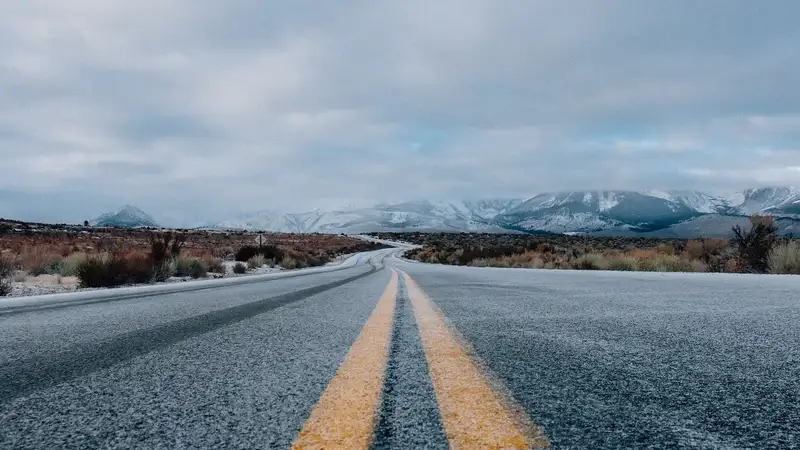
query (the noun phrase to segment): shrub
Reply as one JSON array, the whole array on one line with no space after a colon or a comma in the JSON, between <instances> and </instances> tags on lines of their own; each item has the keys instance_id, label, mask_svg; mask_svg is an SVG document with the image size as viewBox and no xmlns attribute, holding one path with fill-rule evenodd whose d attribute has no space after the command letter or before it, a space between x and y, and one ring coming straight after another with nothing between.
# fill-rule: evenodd
<instances>
[{"instance_id":1,"label":"shrub","mask_svg":"<svg viewBox=\"0 0 800 450\"><path fill-rule=\"evenodd\" d=\"M166 281L173 276L173 266L171 262L167 261L162 263L158 265L153 265L153 282L162 282Z\"/></svg>"},{"instance_id":2,"label":"shrub","mask_svg":"<svg viewBox=\"0 0 800 450\"><path fill-rule=\"evenodd\" d=\"M691 263L675 255L663 254L651 260L645 261L641 261L640 264L643 270L658 272L692 272L693 270Z\"/></svg>"},{"instance_id":3,"label":"shrub","mask_svg":"<svg viewBox=\"0 0 800 450\"><path fill-rule=\"evenodd\" d=\"M84 261L78 266L77 271L81 288L89 288L110 287L119 286L125 284L124 269L124 262L118 259L112 259L106 260L100 257L93 257Z\"/></svg>"},{"instance_id":4,"label":"shrub","mask_svg":"<svg viewBox=\"0 0 800 450\"><path fill-rule=\"evenodd\" d=\"M700 259L705 252L704 250L703 241L699 239L688 240L684 249L684 254L690 259Z\"/></svg>"},{"instance_id":5,"label":"shrub","mask_svg":"<svg viewBox=\"0 0 800 450\"><path fill-rule=\"evenodd\" d=\"M690 271L698 273L703 273L708 272L709 267L703 262L695 259L690 261L690 266L692 270Z\"/></svg>"},{"instance_id":6,"label":"shrub","mask_svg":"<svg viewBox=\"0 0 800 450\"><path fill-rule=\"evenodd\" d=\"M154 277L154 268L149 257L142 255L137 255L124 260L126 267L126 284L137 284L150 283Z\"/></svg>"},{"instance_id":7,"label":"shrub","mask_svg":"<svg viewBox=\"0 0 800 450\"><path fill-rule=\"evenodd\" d=\"M205 265L208 271L208 272L215 273L224 274L227 272L224 264L221 259L217 258L213 258L205 261Z\"/></svg>"},{"instance_id":8,"label":"shrub","mask_svg":"<svg viewBox=\"0 0 800 450\"><path fill-rule=\"evenodd\" d=\"M282 268L292 270L290 269L295 269L299 267L299 262L295 259L291 257L286 257L282 259L281 260L279 264Z\"/></svg>"},{"instance_id":9,"label":"shrub","mask_svg":"<svg viewBox=\"0 0 800 450\"><path fill-rule=\"evenodd\" d=\"M284 252L277 246L268 245L261 247L259 253L267 259L278 260L282 259L284 256Z\"/></svg>"},{"instance_id":10,"label":"shrub","mask_svg":"<svg viewBox=\"0 0 800 450\"><path fill-rule=\"evenodd\" d=\"M638 262L635 258L625 257L621 257L613 259L609 262L608 269L615 271L634 271L638 270Z\"/></svg>"},{"instance_id":11,"label":"shrub","mask_svg":"<svg viewBox=\"0 0 800 450\"><path fill-rule=\"evenodd\" d=\"M246 262L258 255L263 256L265 259L280 260L284 257L284 252L277 246L268 245L260 247L252 246L245 246L241 248L235 253L235 261Z\"/></svg>"},{"instance_id":12,"label":"shrub","mask_svg":"<svg viewBox=\"0 0 800 450\"><path fill-rule=\"evenodd\" d=\"M800 242L794 240L776 245L769 253L768 258L769 272L775 274L795 274L800 275Z\"/></svg>"},{"instance_id":13,"label":"shrub","mask_svg":"<svg viewBox=\"0 0 800 450\"><path fill-rule=\"evenodd\" d=\"M768 260L769 254L777 239L777 229L771 217L766 217L754 215L749 218L751 225L750 229L746 231L742 229L739 225L734 226L732 230L734 234L732 240L738 251L740 261L745 272L764 273L769 269Z\"/></svg>"},{"instance_id":14,"label":"shrub","mask_svg":"<svg viewBox=\"0 0 800 450\"><path fill-rule=\"evenodd\" d=\"M247 265L249 269L257 269L263 267L266 263L266 259L262 254L257 254L247 260Z\"/></svg>"},{"instance_id":15,"label":"shrub","mask_svg":"<svg viewBox=\"0 0 800 450\"><path fill-rule=\"evenodd\" d=\"M144 256L137 256L125 259L117 256L99 255L82 260L78 263L76 271L81 287L86 288L114 287L129 284L138 284L150 282L153 278L153 267L149 258Z\"/></svg>"},{"instance_id":16,"label":"shrub","mask_svg":"<svg viewBox=\"0 0 800 450\"><path fill-rule=\"evenodd\" d=\"M154 267L162 267L167 263L170 258L174 259L178 258L183 247L186 239L185 235L169 232L160 234L154 233L149 236L150 242L150 252L149 256L152 262Z\"/></svg>"},{"instance_id":17,"label":"shrub","mask_svg":"<svg viewBox=\"0 0 800 450\"><path fill-rule=\"evenodd\" d=\"M62 260L59 265L57 274L66 277L77 276L77 267L80 262L88 258L87 254L82 252L78 252L69 255L66 259Z\"/></svg>"},{"instance_id":18,"label":"shrub","mask_svg":"<svg viewBox=\"0 0 800 450\"><path fill-rule=\"evenodd\" d=\"M244 274L247 272L247 268L245 264L239 262L233 266L233 272L236 274Z\"/></svg>"},{"instance_id":19,"label":"shrub","mask_svg":"<svg viewBox=\"0 0 800 450\"><path fill-rule=\"evenodd\" d=\"M483 258L473 259L469 264L470 266L477 267L491 267L491 264L489 259Z\"/></svg>"},{"instance_id":20,"label":"shrub","mask_svg":"<svg viewBox=\"0 0 800 450\"><path fill-rule=\"evenodd\" d=\"M14 273L16 268L12 261L4 257L0 257L0 297L7 296L11 294L11 285L8 280Z\"/></svg>"},{"instance_id":21,"label":"shrub","mask_svg":"<svg viewBox=\"0 0 800 450\"><path fill-rule=\"evenodd\" d=\"M594 253L588 253L577 258L573 263L573 268L580 270L604 270L609 267L609 263L603 255Z\"/></svg>"},{"instance_id":22,"label":"shrub","mask_svg":"<svg viewBox=\"0 0 800 450\"><path fill-rule=\"evenodd\" d=\"M685 247L683 255L689 260L698 260L706 266L704 271L720 272L724 271L725 267L726 254L728 249L729 243L725 239L703 238L688 241Z\"/></svg>"},{"instance_id":23,"label":"shrub","mask_svg":"<svg viewBox=\"0 0 800 450\"><path fill-rule=\"evenodd\" d=\"M254 246L244 246L237 251L235 257L235 261L246 262L257 255L258 255L258 248Z\"/></svg>"},{"instance_id":24,"label":"shrub","mask_svg":"<svg viewBox=\"0 0 800 450\"><path fill-rule=\"evenodd\" d=\"M37 276L44 275L48 273L47 269L44 267L33 267L28 270L28 274L35 277Z\"/></svg>"},{"instance_id":25,"label":"shrub","mask_svg":"<svg viewBox=\"0 0 800 450\"><path fill-rule=\"evenodd\" d=\"M189 258L180 257L173 259L171 263L172 275L178 277L186 277L191 275L191 265L194 260Z\"/></svg>"},{"instance_id":26,"label":"shrub","mask_svg":"<svg viewBox=\"0 0 800 450\"><path fill-rule=\"evenodd\" d=\"M203 263L196 259L192 259L189 265L189 275L194 279L205 278L207 275L207 270Z\"/></svg>"}]
</instances>

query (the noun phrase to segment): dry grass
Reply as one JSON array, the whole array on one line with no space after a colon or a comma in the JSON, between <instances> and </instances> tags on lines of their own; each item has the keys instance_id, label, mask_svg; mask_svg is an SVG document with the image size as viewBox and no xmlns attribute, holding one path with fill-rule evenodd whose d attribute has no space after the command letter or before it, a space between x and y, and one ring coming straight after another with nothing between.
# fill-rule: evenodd
<instances>
[{"instance_id":1,"label":"dry grass","mask_svg":"<svg viewBox=\"0 0 800 450\"><path fill-rule=\"evenodd\" d=\"M248 269L258 269L262 267L267 264L267 260L265 256L259 254L248 259L247 263Z\"/></svg>"},{"instance_id":2,"label":"dry grass","mask_svg":"<svg viewBox=\"0 0 800 450\"><path fill-rule=\"evenodd\" d=\"M7 257L3 255L0 255L0 296L6 296L11 294L11 287L10 283L8 279L12 277L16 269L16 265L12 259Z\"/></svg>"},{"instance_id":3,"label":"dry grass","mask_svg":"<svg viewBox=\"0 0 800 450\"><path fill-rule=\"evenodd\" d=\"M742 266L737 257L736 250L724 239L667 240L634 238L512 236L439 234L434 237L420 237L417 242L407 236L403 236L407 242L423 243L423 247L407 253L410 258L431 263L466 265L485 267L511 267L557 269L673 272L741 272ZM469 246L461 246L463 241ZM381 237L391 239L390 235Z\"/></svg>"},{"instance_id":4,"label":"dry grass","mask_svg":"<svg viewBox=\"0 0 800 450\"><path fill-rule=\"evenodd\" d=\"M619 271L635 271L639 270L639 260L631 257L624 257L614 258L609 261L608 270Z\"/></svg>"},{"instance_id":5,"label":"dry grass","mask_svg":"<svg viewBox=\"0 0 800 450\"><path fill-rule=\"evenodd\" d=\"M15 223L14 227L23 230L0 229L0 256L16 269L22 269L24 275L53 276L54 281L83 274L81 283L85 288L157 281L163 281L174 275L183 277L204 278L211 272L223 275L227 273L223 260L231 261L241 248L255 244L257 233L229 232L182 231L177 234L186 239L177 257L169 256L164 263L159 263L150 241L156 230L87 229L65 226ZM287 259L281 262L282 267L297 268L321 265L340 255L377 249L384 246L341 235L265 233L262 239L265 247L273 248ZM250 264L259 267L271 260L261 255ZM7 285L10 275L2 278Z\"/></svg>"},{"instance_id":6,"label":"dry grass","mask_svg":"<svg viewBox=\"0 0 800 450\"><path fill-rule=\"evenodd\" d=\"M108 230L102 229L88 234L61 232L52 232L36 234L0 234L0 249L23 270L37 269L50 267L55 262L67 260L74 266L73 259L79 260L105 253L115 255L147 254L150 249L149 239L153 232L146 230ZM341 235L265 233L263 237L264 246L275 246L285 251L294 259L305 260L312 258L333 258L342 254L358 252L376 248L361 240ZM185 233L186 241L181 251L181 255L203 261L222 260L232 261L236 251L242 247L254 244L257 234L241 232L232 233L195 231Z\"/></svg>"},{"instance_id":7,"label":"dry grass","mask_svg":"<svg viewBox=\"0 0 800 450\"><path fill-rule=\"evenodd\" d=\"M778 244L769 252L768 261L771 273L776 274L791 274L800 275L800 242L794 241Z\"/></svg>"}]
</instances>

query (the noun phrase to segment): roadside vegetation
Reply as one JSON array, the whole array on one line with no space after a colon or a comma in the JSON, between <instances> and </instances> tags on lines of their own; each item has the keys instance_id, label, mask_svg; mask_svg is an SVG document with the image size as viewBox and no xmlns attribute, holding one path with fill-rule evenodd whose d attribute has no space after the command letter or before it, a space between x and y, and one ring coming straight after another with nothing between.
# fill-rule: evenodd
<instances>
[{"instance_id":1,"label":"roadside vegetation","mask_svg":"<svg viewBox=\"0 0 800 450\"><path fill-rule=\"evenodd\" d=\"M11 293L11 283L10 279L14 272L15 268L11 260L7 258L0 255L0 297L10 295Z\"/></svg>"},{"instance_id":2,"label":"roadside vegetation","mask_svg":"<svg viewBox=\"0 0 800 450\"><path fill-rule=\"evenodd\" d=\"M44 279L58 285L69 284L75 288L100 288L149 283L195 279L214 278L275 270L303 268L324 265L343 255L386 247L347 236L314 234L300 235L277 233L261 234L262 246L252 245L259 234L243 232L218 232L179 230L117 229L36 225L15 223L0 229L0 295L10 295L14 281L19 284Z\"/></svg>"},{"instance_id":3,"label":"roadside vegetation","mask_svg":"<svg viewBox=\"0 0 800 450\"><path fill-rule=\"evenodd\" d=\"M627 237L602 237L553 235L438 233L373 233L372 235L381 239L407 242L422 246L406 253L406 257L426 263L484 267L669 272L708 272L800 274L800 242L789 238L779 238L771 217L751 216L749 227L733 227L730 238L674 239Z\"/></svg>"}]
</instances>

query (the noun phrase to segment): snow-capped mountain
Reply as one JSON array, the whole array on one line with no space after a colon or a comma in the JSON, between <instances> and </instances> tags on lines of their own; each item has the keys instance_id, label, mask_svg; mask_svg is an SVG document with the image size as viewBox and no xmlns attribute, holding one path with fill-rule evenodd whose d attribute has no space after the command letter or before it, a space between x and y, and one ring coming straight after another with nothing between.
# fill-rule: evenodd
<instances>
[{"instance_id":1,"label":"snow-capped mountain","mask_svg":"<svg viewBox=\"0 0 800 450\"><path fill-rule=\"evenodd\" d=\"M699 191L683 190L675 191L645 191L644 194L663 199L675 203L681 204L700 213L709 214L724 214L735 213L735 209L732 205L736 203L728 198L713 195Z\"/></svg>"},{"instance_id":2,"label":"snow-capped mountain","mask_svg":"<svg viewBox=\"0 0 800 450\"><path fill-rule=\"evenodd\" d=\"M660 228L699 215L699 212L681 203L633 191L577 191L573 192L547 193L539 194L507 212L498 216L496 220L504 225L526 231L544 231L560 233L569 232L592 232L615 228L626 230L637 230L644 231Z\"/></svg>"},{"instance_id":3,"label":"snow-capped mountain","mask_svg":"<svg viewBox=\"0 0 800 450\"><path fill-rule=\"evenodd\" d=\"M737 203L736 209L743 214L766 213L777 215L796 214L800 214L800 189L789 187L773 187L769 188L748 189L731 197L732 200Z\"/></svg>"},{"instance_id":4,"label":"snow-capped mountain","mask_svg":"<svg viewBox=\"0 0 800 450\"><path fill-rule=\"evenodd\" d=\"M217 224L215 228L259 230L304 233L361 233L379 231L526 232L628 234L648 233L668 229L678 224L687 224L678 230L694 230L713 225L715 229L723 229L732 218L758 213L785 217L787 221L800 220L800 188L759 188L728 194L719 195L696 191L583 191L542 193L528 199L495 199L452 201L422 200L378 205L370 208L345 208L333 211L316 210L309 212L261 211Z\"/></svg>"},{"instance_id":5,"label":"snow-capped mountain","mask_svg":"<svg viewBox=\"0 0 800 450\"><path fill-rule=\"evenodd\" d=\"M534 231L595 233L612 231L644 233L662 229L706 215L735 216L744 216L758 213L790 218L800 218L800 190L793 188L759 188L726 195L715 195L697 191L627 191L565 192L540 194L495 219L506 226L525 231ZM700 223L712 223L706 220Z\"/></svg>"},{"instance_id":6,"label":"snow-capped mountain","mask_svg":"<svg viewBox=\"0 0 800 450\"><path fill-rule=\"evenodd\" d=\"M283 213L272 211L258 212L216 224L216 228L225 229L243 229L303 233L315 232L326 233L359 233L390 230L401 231L456 231L503 232L503 228L494 222L495 217L513 208L521 203L522 199L491 199L453 202L424 200L390 204L380 204L371 208L354 208L336 211L324 211L320 210L304 213Z\"/></svg>"},{"instance_id":7,"label":"snow-capped mountain","mask_svg":"<svg viewBox=\"0 0 800 450\"><path fill-rule=\"evenodd\" d=\"M129 205L125 205L118 210L112 213L106 213L89 222L93 226L129 228L146 227L160 227L153 218L135 206Z\"/></svg>"}]
</instances>

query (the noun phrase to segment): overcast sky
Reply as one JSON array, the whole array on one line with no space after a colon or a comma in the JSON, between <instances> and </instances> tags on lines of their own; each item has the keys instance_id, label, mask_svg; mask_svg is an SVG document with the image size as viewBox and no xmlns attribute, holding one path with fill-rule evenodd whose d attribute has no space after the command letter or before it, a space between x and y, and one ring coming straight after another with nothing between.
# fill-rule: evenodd
<instances>
[{"instance_id":1,"label":"overcast sky","mask_svg":"<svg viewBox=\"0 0 800 450\"><path fill-rule=\"evenodd\" d=\"M732 189L765 185L800 185L800 3L793 0L435 0L362 1L168 0L8 0L0 9L0 216L47 221L81 221L130 202L171 225L212 221L247 211L265 209L303 209L421 198L521 197L549 190L673 188Z\"/></svg>"}]
</instances>

